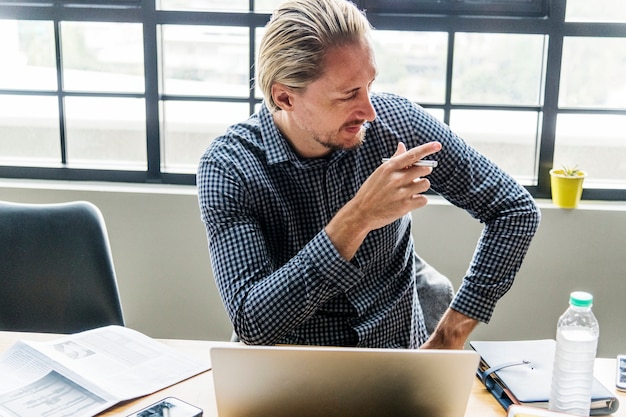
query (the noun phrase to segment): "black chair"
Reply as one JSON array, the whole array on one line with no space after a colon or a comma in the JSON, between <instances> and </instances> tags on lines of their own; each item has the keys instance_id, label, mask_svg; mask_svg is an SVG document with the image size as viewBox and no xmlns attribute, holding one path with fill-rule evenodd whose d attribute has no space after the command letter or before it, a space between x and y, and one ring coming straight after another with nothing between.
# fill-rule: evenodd
<instances>
[{"instance_id":1,"label":"black chair","mask_svg":"<svg viewBox=\"0 0 626 417\"><path fill-rule=\"evenodd\" d=\"M107 232L102 214L96 206L87 202L74 202L55 204L31 204L0 202L0 330L44 332L69 334L110 324L124 325L124 321Z\"/></svg>"}]
</instances>

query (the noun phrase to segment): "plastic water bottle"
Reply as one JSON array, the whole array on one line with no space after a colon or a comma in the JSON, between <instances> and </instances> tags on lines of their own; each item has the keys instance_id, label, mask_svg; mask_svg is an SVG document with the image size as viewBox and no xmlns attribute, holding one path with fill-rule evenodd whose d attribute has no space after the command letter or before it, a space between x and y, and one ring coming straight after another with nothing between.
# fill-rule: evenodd
<instances>
[{"instance_id":1,"label":"plastic water bottle","mask_svg":"<svg viewBox=\"0 0 626 417\"><path fill-rule=\"evenodd\" d=\"M569 307L558 320L556 340L556 348L548 408L553 411L564 412L579 416L589 416L590 412L593 377L593 372L599 334L599 325L591 309L594 297L589 293L577 291L570 294Z\"/></svg>"}]
</instances>

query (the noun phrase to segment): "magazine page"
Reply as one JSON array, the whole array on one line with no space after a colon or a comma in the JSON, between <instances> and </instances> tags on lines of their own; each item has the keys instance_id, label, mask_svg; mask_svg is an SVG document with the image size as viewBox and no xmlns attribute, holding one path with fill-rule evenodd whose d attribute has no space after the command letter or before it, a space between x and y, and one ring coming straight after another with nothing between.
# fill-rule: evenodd
<instances>
[{"instance_id":1,"label":"magazine page","mask_svg":"<svg viewBox=\"0 0 626 417\"><path fill-rule=\"evenodd\" d=\"M116 404L118 400L109 394L99 389L89 389L86 384L73 381L64 376L65 370L26 344L19 342L14 345L0 357L0 417L29 416L64 417L68 416L83 417L92 416Z\"/></svg>"},{"instance_id":2,"label":"magazine page","mask_svg":"<svg viewBox=\"0 0 626 417\"><path fill-rule=\"evenodd\" d=\"M149 394L179 382L209 369L210 364L178 352L164 344L130 328L119 326L108 326L45 342L24 342L72 372L71 378L75 375L85 378L93 385L112 395L119 401L125 400Z\"/></svg>"}]
</instances>

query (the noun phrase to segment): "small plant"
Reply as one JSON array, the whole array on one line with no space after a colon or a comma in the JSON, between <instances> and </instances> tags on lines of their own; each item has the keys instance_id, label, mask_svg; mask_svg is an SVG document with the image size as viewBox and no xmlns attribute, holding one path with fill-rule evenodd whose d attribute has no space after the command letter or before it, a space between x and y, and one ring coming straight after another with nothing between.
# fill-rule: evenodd
<instances>
[{"instance_id":1,"label":"small plant","mask_svg":"<svg viewBox=\"0 0 626 417\"><path fill-rule=\"evenodd\" d=\"M566 165L562 165L563 176L564 175L570 177L574 177L579 176L581 171L579 170L577 165L573 167L573 168Z\"/></svg>"},{"instance_id":2,"label":"small plant","mask_svg":"<svg viewBox=\"0 0 626 417\"><path fill-rule=\"evenodd\" d=\"M588 173L579 169L577 165L573 166L564 165L559 169L554 168L550 170L550 184L553 203L558 207L567 209L576 208L582 196L583 186L583 182Z\"/></svg>"}]
</instances>

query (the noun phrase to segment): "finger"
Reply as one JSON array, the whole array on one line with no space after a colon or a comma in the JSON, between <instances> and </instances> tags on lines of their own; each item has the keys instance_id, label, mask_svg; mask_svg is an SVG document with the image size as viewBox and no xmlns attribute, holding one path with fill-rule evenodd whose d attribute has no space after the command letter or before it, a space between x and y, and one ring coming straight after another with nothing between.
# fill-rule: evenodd
<instances>
[{"instance_id":1,"label":"finger","mask_svg":"<svg viewBox=\"0 0 626 417\"><path fill-rule=\"evenodd\" d=\"M421 208L427 205L428 203L428 199L425 195L421 194L416 194L411 200L411 202L412 210Z\"/></svg>"},{"instance_id":2,"label":"finger","mask_svg":"<svg viewBox=\"0 0 626 417\"><path fill-rule=\"evenodd\" d=\"M400 189L399 190L398 198L402 201L412 205L415 204L415 200L419 200L424 193L429 190L430 186L430 181L425 178L417 178L412 180L410 184L408 184ZM427 200L424 200L425 203Z\"/></svg>"},{"instance_id":3,"label":"finger","mask_svg":"<svg viewBox=\"0 0 626 417\"><path fill-rule=\"evenodd\" d=\"M428 179L424 178L417 178L413 181L413 185L411 188L412 197L419 195L429 190L430 186L430 182Z\"/></svg>"},{"instance_id":4,"label":"finger","mask_svg":"<svg viewBox=\"0 0 626 417\"><path fill-rule=\"evenodd\" d=\"M399 142L397 146L397 148L393 156L394 157L406 152L406 146L403 142Z\"/></svg>"},{"instance_id":5,"label":"finger","mask_svg":"<svg viewBox=\"0 0 626 417\"><path fill-rule=\"evenodd\" d=\"M440 142L430 142L425 144L415 147L409 150L398 155L394 154L394 158L393 159L398 161L398 164L404 167L408 167L412 165L425 157L433 154L441 150L442 146Z\"/></svg>"}]
</instances>

